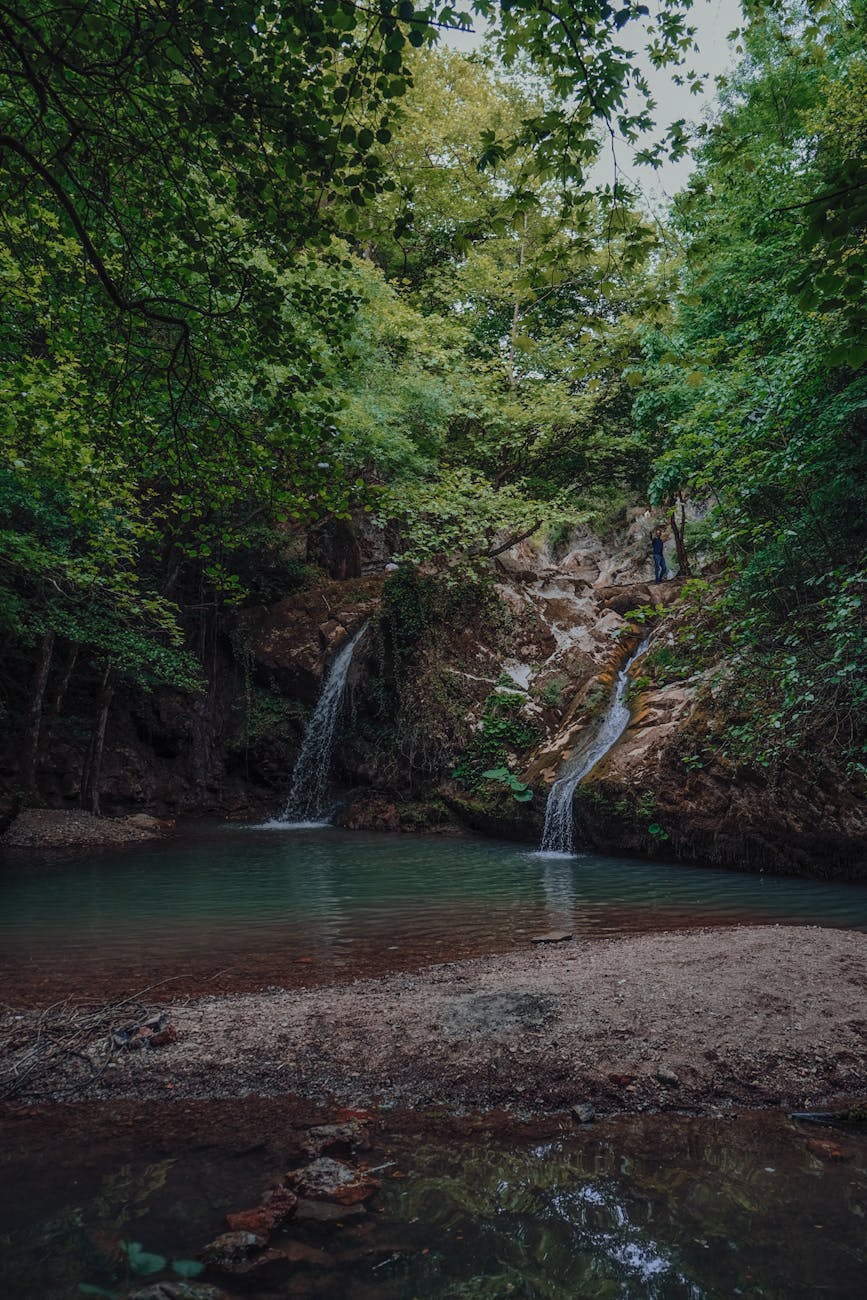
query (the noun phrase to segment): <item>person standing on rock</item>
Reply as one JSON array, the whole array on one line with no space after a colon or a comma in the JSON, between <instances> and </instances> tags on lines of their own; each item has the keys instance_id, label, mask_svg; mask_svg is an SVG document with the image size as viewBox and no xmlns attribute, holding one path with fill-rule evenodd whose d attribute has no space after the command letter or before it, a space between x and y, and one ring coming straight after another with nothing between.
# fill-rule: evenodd
<instances>
[{"instance_id":1,"label":"person standing on rock","mask_svg":"<svg viewBox=\"0 0 867 1300\"><path fill-rule=\"evenodd\" d=\"M652 537L652 550L655 576L654 581L658 583L667 579L668 572L664 555L664 539L662 527L657 527L654 531Z\"/></svg>"}]
</instances>

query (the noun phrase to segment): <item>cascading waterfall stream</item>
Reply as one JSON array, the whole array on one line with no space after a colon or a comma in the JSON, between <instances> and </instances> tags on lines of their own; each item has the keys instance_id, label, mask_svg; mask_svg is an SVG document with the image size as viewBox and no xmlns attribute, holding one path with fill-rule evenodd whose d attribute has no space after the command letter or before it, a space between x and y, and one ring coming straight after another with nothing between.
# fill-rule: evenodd
<instances>
[{"instance_id":1,"label":"cascading waterfall stream","mask_svg":"<svg viewBox=\"0 0 867 1300\"><path fill-rule=\"evenodd\" d=\"M630 712L626 699L631 667L645 652L649 643L648 639L643 641L619 671L612 699L598 732L592 743L567 765L568 771L554 782L548 795L542 839L539 852L543 854L573 854L573 795L578 784L591 771L618 740L629 724Z\"/></svg>"},{"instance_id":2,"label":"cascading waterfall stream","mask_svg":"<svg viewBox=\"0 0 867 1300\"><path fill-rule=\"evenodd\" d=\"M366 622L354 635L346 640L335 657L326 676L321 693L305 733L300 753L294 769L291 786L286 805L279 819L280 823L293 825L328 824L329 816L326 794L337 727L349 672L355 649L367 627Z\"/></svg>"}]
</instances>

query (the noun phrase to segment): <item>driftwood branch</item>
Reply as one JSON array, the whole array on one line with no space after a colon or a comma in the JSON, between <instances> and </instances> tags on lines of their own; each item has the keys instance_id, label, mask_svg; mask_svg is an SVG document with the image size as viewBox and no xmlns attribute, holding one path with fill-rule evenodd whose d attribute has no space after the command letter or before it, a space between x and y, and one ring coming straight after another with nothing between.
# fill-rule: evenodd
<instances>
[{"instance_id":1,"label":"driftwood branch","mask_svg":"<svg viewBox=\"0 0 867 1300\"><path fill-rule=\"evenodd\" d=\"M149 1011L143 1000L147 994L175 978L170 977L130 996L101 1004L76 1002L70 997L42 1009L18 1009L0 1003L0 1100L8 1100L34 1088L49 1086L55 1094L73 1094L90 1084L102 1074L115 1052L112 1032L123 1021L145 1019Z\"/></svg>"}]
</instances>

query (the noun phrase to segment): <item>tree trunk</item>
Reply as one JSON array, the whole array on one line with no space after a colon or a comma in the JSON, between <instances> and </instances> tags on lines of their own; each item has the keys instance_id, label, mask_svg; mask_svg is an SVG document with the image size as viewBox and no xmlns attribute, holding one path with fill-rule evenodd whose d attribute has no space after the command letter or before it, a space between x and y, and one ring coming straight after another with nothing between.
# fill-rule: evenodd
<instances>
[{"instance_id":1,"label":"tree trunk","mask_svg":"<svg viewBox=\"0 0 867 1300\"><path fill-rule=\"evenodd\" d=\"M39 742L43 703L52 660L55 635L53 631L46 631L42 638L27 718L22 757L22 785L26 797L31 798L36 793L36 772L39 753Z\"/></svg>"},{"instance_id":2,"label":"tree trunk","mask_svg":"<svg viewBox=\"0 0 867 1300\"><path fill-rule=\"evenodd\" d=\"M69 685L77 660L80 647L77 642L71 642L68 657L55 693L53 702L47 717L43 734L43 748L47 748L55 726L61 715L62 708Z\"/></svg>"},{"instance_id":3,"label":"tree trunk","mask_svg":"<svg viewBox=\"0 0 867 1300\"><path fill-rule=\"evenodd\" d=\"M210 806L215 785L220 781L220 764L215 749L215 711L217 699L218 654L218 622L215 614L208 616L207 611L203 616L200 654L199 658L206 677L206 687L192 698L190 724L192 743L191 765L197 803L202 810Z\"/></svg>"},{"instance_id":4,"label":"tree trunk","mask_svg":"<svg viewBox=\"0 0 867 1300\"><path fill-rule=\"evenodd\" d=\"M99 787L107 721L114 693L113 668L110 662L106 665L103 676L99 696L96 721L85 761L81 787L81 804L88 807L95 816L101 816Z\"/></svg>"},{"instance_id":5,"label":"tree trunk","mask_svg":"<svg viewBox=\"0 0 867 1300\"><path fill-rule=\"evenodd\" d=\"M679 497L680 511L680 519L679 526L676 517L676 508L673 507L670 516L670 523L675 542L680 576L687 578L692 576L684 538L685 526L685 506L682 497Z\"/></svg>"},{"instance_id":6,"label":"tree trunk","mask_svg":"<svg viewBox=\"0 0 867 1300\"><path fill-rule=\"evenodd\" d=\"M516 293L514 301L509 336L509 344L507 365L508 381L510 389L515 387L516 383L515 367L516 353L516 339L521 318L520 301ZM521 241L519 249L519 260L518 264L519 272L523 270L524 265L527 229L527 217L525 212L523 223L523 228Z\"/></svg>"}]
</instances>

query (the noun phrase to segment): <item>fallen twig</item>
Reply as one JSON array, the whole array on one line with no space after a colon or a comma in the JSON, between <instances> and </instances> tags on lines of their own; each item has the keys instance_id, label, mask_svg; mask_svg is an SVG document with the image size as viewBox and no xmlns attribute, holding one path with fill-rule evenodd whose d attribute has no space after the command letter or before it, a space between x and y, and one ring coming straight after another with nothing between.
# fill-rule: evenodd
<instances>
[{"instance_id":1,"label":"fallen twig","mask_svg":"<svg viewBox=\"0 0 867 1300\"><path fill-rule=\"evenodd\" d=\"M133 1014L141 1020L148 1014L142 998L169 980L164 980L127 997L103 1004L74 1004L70 997L39 1011L22 1011L6 1006L0 1022L0 1050L4 1063L0 1068L0 1099L8 1100L35 1084L43 1084L54 1074L65 1075L74 1060L79 1071L86 1066L86 1078L60 1080L65 1084L63 1091L74 1092L90 1083L104 1071L92 1054L94 1047L101 1041L108 1056L113 1052L111 1033L116 1022Z\"/></svg>"}]
</instances>

